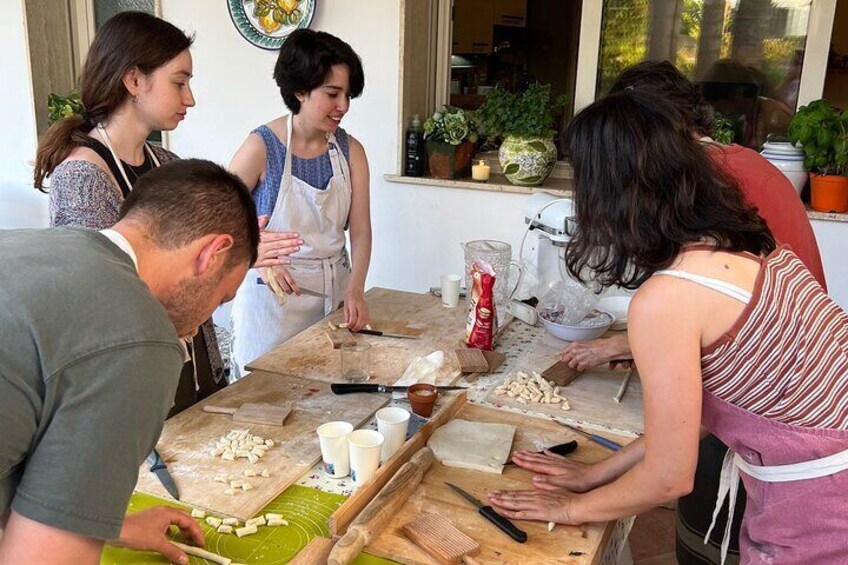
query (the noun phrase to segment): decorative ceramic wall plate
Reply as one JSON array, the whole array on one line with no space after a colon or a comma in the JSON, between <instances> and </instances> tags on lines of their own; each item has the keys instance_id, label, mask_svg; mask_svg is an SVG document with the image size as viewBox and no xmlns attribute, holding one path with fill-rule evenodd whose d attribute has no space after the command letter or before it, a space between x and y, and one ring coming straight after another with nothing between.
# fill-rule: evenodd
<instances>
[{"instance_id":1,"label":"decorative ceramic wall plate","mask_svg":"<svg viewBox=\"0 0 848 565\"><path fill-rule=\"evenodd\" d=\"M296 29L308 27L313 19L317 0L227 0L230 15L235 26L242 36L255 46L270 50L275 50L279 49L288 35Z\"/></svg>"}]
</instances>

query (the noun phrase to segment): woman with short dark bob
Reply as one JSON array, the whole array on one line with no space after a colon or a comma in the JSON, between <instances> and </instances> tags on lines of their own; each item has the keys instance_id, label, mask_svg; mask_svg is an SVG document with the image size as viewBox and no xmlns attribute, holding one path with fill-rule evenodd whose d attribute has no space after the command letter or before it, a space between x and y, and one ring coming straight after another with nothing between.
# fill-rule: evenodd
<instances>
[{"instance_id":1,"label":"woman with short dark bob","mask_svg":"<svg viewBox=\"0 0 848 565\"><path fill-rule=\"evenodd\" d=\"M233 159L230 167L252 191L263 229L263 240L271 233L286 232L299 234L299 248L287 258L288 265L250 270L232 305L234 359L240 368L344 304L345 320L353 331L363 328L370 320L363 292L371 255L371 232L368 164L363 146L339 126L350 107L350 100L359 96L364 89L364 74L359 57L348 44L331 34L301 28L290 34L281 48L273 75L289 113L253 130ZM260 261L278 256L277 251L260 243ZM350 228L352 265L346 249L345 231Z\"/></svg>"},{"instance_id":2,"label":"woman with short dark bob","mask_svg":"<svg viewBox=\"0 0 848 565\"><path fill-rule=\"evenodd\" d=\"M720 172L680 115L659 96L633 87L595 102L576 117L564 137L574 170L578 230L567 251L567 267L575 277L595 276L602 284L638 288L628 313L630 343L644 390L645 435L586 472L575 465L575 473L592 478L576 488L568 475L534 477L534 491L493 491L489 500L507 517L574 524L603 521L636 514L691 491L702 427L729 446L716 508L734 501L740 477L749 493L739 541L741 563L844 563L848 523L843 517L848 476L848 317L826 294L798 257L788 247L778 247L762 219L747 204L731 179Z\"/></svg>"}]
</instances>

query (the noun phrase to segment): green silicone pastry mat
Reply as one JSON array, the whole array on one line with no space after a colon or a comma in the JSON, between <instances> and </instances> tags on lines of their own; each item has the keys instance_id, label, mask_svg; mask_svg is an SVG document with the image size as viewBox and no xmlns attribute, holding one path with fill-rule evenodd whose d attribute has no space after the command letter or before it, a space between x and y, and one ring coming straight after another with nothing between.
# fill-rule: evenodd
<instances>
[{"instance_id":1,"label":"green silicone pastry mat","mask_svg":"<svg viewBox=\"0 0 848 565\"><path fill-rule=\"evenodd\" d=\"M256 534L240 538L233 534L218 534L201 519L197 519L204 532L206 543L204 548L247 565L274 565L288 563L313 538L319 536L330 537L327 522L331 514L346 500L346 496L328 493L294 484L270 503L262 512L280 514L289 522L289 526L269 527L260 526ZM168 564L167 560L159 554L135 551L106 546L101 559L101 565L131 565ZM186 507L148 495L136 492L132 496L129 506L130 513L159 505L167 505L191 511ZM353 563L357 565L391 565L395 562L362 553ZM191 556L190 561L191 565L208 565L209 561Z\"/></svg>"}]
</instances>

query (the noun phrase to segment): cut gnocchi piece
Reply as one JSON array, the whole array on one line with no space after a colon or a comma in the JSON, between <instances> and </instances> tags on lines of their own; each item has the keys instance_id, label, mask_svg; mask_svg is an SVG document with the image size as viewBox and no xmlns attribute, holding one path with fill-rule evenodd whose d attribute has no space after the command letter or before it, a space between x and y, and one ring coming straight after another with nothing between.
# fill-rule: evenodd
<instances>
[{"instance_id":1,"label":"cut gnocchi piece","mask_svg":"<svg viewBox=\"0 0 848 565\"><path fill-rule=\"evenodd\" d=\"M195 518L199 518L201 519L206 517L206 512L200 509L194 508L191 511L191 516Z\"/></svg>"},{"instance_id":2,"label":"cut gnocchi piece","mask_svg":"<svg viewBox=\"0 0 848 565\"><path fill-rule=\"evenodd\" d=\"M230 525L222 525L218 527L216 531L219 533L226 534L232 534L233 532L233 527Z\"/></svg>"},{"instance_id":3,"label":"cut gnocchi piece","mask_svg":"<svg viewBox=\"0 0 848 565\"><path fill-rule=\"evenodd\" d=\"M275 518L267 520L266 525L270 527L275 526L288 526L289 524L285 519L281 518Z\"/></svg>"},{"instance_id":4,"label":"cut gnocchi piece","mask_svg":"<svg viewBox=\"0 0 848 565\"><path fill-rule=\"evenodd\" d=\"M254 524L250 526L246 526L239 528L235 530L236 535L240 538L245 536L250 535L257 533L258 529Z\"/></svg>"},{"instance_id":5,"label":"cut gnocchi piece","mask_svg":"<svg viewBox=\"0 0 848 565\"><path fill-rule=\"evenodd\" d=\"M238 519L234 518L225 518L222 520L222 524L224 525L237 526L239 522Z\"/></svg>"},{"instance_id":6,"label":"cut gnocchi piece","mask_svg":"<svg viewBox=\"0 0 848 565\"><path fill-rule=\"evenodd\" d=\"M222 520L218 518L209 516L205 519L206 523L210 526L217 529L221 524L222 526Z\"/></svg>"}]
</instances>

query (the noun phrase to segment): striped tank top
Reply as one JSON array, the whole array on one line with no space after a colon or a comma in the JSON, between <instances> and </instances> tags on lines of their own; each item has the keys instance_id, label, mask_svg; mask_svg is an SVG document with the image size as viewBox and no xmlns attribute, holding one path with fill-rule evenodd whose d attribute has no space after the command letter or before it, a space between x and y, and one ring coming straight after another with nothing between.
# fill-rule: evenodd
<instances>
[{"instance_id":1,"label":"striped tank top","mask_svg":"<svg viewBox=\"0 0 848 565\"><path fill-rule=\"evenodd\" d=\"M702 351L701 364L704 388L717 397L743 409L777 422L801 427L848 429L848 316L824 291L797 256L786 247L780 247L762 260L753 292L742 314L723 336Z\"/></svg>"}]
</instances>

